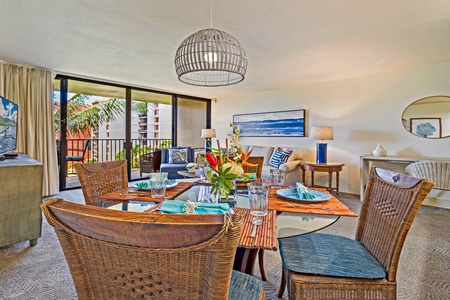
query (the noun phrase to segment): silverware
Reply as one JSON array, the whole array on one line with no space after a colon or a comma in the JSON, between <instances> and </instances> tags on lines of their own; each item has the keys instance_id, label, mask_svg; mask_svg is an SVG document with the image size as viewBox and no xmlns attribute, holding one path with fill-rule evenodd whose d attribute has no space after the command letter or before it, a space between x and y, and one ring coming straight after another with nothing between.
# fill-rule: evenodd
<instances>
[{"instance_id":1,"label":"silverware","mask_svg":"<svg viewBox=\"0 0 450 300\"><path fill-rule=\"evenodd\" d=\"M254 219L253 217L252 224L254 225L252 231L250 235L250 237L255 237L256 233L257 227L258 226L262 224L262 221L261 217L255 217Z\"/></svg>"},{"instance_id":2,"label":"silverware","mask_svg":"<svg viewBox=\"0 0 450 300\"><path fill-rule=\"evenodd\" d=\"M311 204L301 205L294 205L290 203L286 202L283 202L287 205L293 208L310 208L326 210L332 210L332 208L323 207L319 206L309 205Z\"/></svg>"}]
</instances>

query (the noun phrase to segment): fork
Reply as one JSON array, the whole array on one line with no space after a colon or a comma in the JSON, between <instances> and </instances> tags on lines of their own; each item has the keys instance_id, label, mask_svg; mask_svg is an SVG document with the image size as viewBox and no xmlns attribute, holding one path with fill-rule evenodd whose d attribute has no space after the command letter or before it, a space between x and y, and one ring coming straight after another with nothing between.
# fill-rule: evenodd
<instances>
[{"instance_id":1,"label":"fork","mask_svg":"<svg viewBox=\"0 0 450 300\"><path fill-rule=\"evenodd\" d=\"M294 205L290 203L286 202L284 202L284 203L293 208L312 208L326 210L331 210L332 208L323 207L310 205L311 204L303 205Z\"/></svg>"}]
</instances>

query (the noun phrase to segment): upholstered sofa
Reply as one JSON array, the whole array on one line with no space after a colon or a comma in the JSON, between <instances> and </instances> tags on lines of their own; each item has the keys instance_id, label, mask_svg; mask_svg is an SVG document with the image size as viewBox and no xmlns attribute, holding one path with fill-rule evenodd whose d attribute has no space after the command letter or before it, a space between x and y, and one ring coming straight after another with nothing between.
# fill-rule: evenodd
<instances>
[{"instance_id":1,"label":"upholstered sofa","mask_svg":"<svg viewBox=\"0 0 450 300\"><path fill-rule=\"evenodd\" d=\"M180 179L184 177L180 175L179 176L178 171L186 171L186 167L188 163L191 163L195 161L194 153L194 149L190 147L174 147L170 148L165 148L161 149L161 159L160 172L168 172L168 179Z\"/></svg>"},{"instance_id":2,"label":"upholstered sofa","mask_svg":"<svg viewBox=\"0 0 450 300\"><path fill-rule=\"evenodd\" d=\"M284 184L289 185L293 185L297 182L301 182L302 178L302 174L301 163L305 156L305 148L279 147L264 146L250 145L241 145L243 150L247 153L251 149L253 149L251 156L264 156L264 163L262 171L262 178L270 178L270 170L275 168L274 166L270 166L270 163L273 158L274 151L278 148L280 148L282 152L284 152L292 150L292 153L288 157L286 162L282 163L277 168L285 171Z\"/></svg>"}]
</instances>

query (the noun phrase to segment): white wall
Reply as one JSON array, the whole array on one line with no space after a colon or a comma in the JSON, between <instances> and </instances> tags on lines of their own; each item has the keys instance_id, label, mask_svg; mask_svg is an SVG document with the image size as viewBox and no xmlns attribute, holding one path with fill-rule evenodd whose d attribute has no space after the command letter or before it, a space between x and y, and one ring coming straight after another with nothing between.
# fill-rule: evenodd
<instances>
[{"instance_id":1,"label":"white wall","mask_svg":"<svg viewBox=\"0 0 450 300\"><path fill-rule=\"evenodd\" d=\"M371 152L380 141L390 155L438 157L450 158L450 139L425 139L412 135L403 127L401 119L403 111L411 102L424 97L436 95L450 95L450 62L438 64L426 66L395 73L388 73L299 87L282 89L227 98L218 99L212 103L212 128L216 128L219 139L224 140L230 131L229 123L232 119L233 114L302 109L306 109L306 129L307 137L310 126L332 126L334 131L334 141L328 141L328 161L341 162L347 164L341 174L340 191L359 194L360 168L360 156ZM241 144L306 147L307 151L307 161L315 161L315 141L308 138L250 138L241 138ZM321 176L317 183L326 184L326 176Z\"/></svg>"}]
</instances>

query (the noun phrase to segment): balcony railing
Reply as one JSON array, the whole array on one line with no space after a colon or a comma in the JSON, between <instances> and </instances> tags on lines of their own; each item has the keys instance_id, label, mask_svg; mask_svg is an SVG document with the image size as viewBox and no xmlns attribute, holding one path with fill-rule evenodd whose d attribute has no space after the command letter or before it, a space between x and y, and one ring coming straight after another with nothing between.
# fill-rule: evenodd
<instances>
[{"instance_id":1,"label":"balcony railing","mask_svg":"<svg viewBox=\"0 0 450 300\"><path fill-rule=\"evenodd\" d=\"M90 139L91 141L87 150L84 154L84 162L104 162L125 159L125 139ZM140 155L151 152L158 149L171 147L171 139L132 139L131 162L130 160L131 168L134 169L139 168L139 159ZM83 146L86 139L67 139L67 156L79 156L83 155ZM69 162L67 166L69 173L73 172L72 162ZM59 146L59 139L57 143Z\"/></svg>"}]
</instances>

